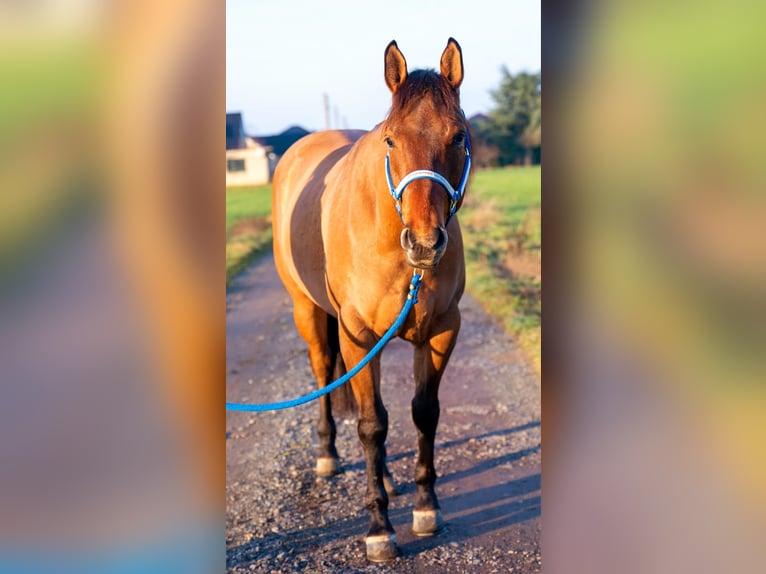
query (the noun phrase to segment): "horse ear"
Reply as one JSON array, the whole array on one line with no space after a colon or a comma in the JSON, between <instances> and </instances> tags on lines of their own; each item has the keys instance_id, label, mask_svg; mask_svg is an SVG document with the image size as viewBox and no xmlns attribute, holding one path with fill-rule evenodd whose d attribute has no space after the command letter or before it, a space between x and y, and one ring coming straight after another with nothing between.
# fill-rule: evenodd
<instances>
[{"instance_id":1,"label":"horse ear","mask_svg":"<svg viewBox=\"0 0 766 574\"><path fill-rule=\"evenodd\" d=\"M440 65L440 71L442 75L454 89L458 89L462 82L464 74L463 70L462 51L457 41L450 37L447 46L442 55Z\"/></svg>"},{"instance_id":2,"label":"horse ear","mask_svg":"<svg viewBox=\"0 0 766 574\"><path fill-rule=\"evenodd\" d=\"M388 45L385 52L385 81L392 93L395 93L407 77L407 67L405 58L399 49L395 40L392 40Z\"/></svg>"}]
</instances>

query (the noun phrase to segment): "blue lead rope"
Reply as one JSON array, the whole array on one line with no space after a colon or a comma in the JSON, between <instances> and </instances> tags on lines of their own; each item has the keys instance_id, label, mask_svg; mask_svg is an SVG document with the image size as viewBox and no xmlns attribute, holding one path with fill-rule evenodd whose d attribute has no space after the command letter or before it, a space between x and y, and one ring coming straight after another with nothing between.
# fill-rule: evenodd
<instances>
[{"instance_id":1,"label":"blue lead rope","mask_svg":"<svg viewBox=\"0 0 766 574\"><path fill-rule=\"evenodd\" d=\"M255 412L263 412L286 409L307 403L329 393L343 385L369 363L382 349L389 340L398 332L412 308L417 301L417 295L422 279L422 274L414 273L405 303L397 319L382 337L361 361L343 376L323 388L294 399L280 402L260 404L253 404L226 402L226 411Z\"/></svg>"}]
</instances>

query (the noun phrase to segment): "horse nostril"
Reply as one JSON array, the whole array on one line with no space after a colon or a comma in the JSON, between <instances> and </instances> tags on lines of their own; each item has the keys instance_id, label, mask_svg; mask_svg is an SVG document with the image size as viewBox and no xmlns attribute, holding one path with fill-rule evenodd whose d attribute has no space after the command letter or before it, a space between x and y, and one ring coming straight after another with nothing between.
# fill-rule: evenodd
<instances>
[{"instance_id":1,"label":"horse nostril","mask_svg":"<svg viewBox=\"0 0 766 574\"><path fill-rule=\"evenodd\" d=\"M441 249L446 243L448 238L446 230L442 227L437 228L437 238L433 248L437 250Z\"/></svg>"},{"instance_id":2,"label":"horse nostril","mask_svg":"<svg viewBox=\"0 0 766 574\"><path fill-rule=\"evenodd\" d=\"M400 243L403 249L410 250L414 247L414 243L412 239L412 235L409 228L405 227L402 231L400 237Z\"/></svg>"}]
</instances>

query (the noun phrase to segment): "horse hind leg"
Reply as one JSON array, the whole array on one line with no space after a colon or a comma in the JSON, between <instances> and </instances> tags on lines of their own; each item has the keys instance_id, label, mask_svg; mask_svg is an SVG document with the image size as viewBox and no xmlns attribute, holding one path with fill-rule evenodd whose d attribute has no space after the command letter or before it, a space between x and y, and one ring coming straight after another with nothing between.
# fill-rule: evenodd
<instances>
[{"instance_id":1,"label":"horse hind leg","mask_svg":"<svg viewBox=\"0 0 766 574\"><path fill-rule=\"evenodd\" d=\"M339 332L338 319L330 315L327 315L327 336L330 353L332 368L332 382L340 378L346 374L347 370L340 351ZM347 383L332 391L330 395L333 413L337 416L352 416L356 415L356 403L351 389L351 385Z\"/></svg>"},{"instance_id":2,"label":"horse hind leg","mask_svg":"<svg viewBox=\"0 0 766 574\"><path fill-rule=\"evenodd\" d=\"M334 417L342 417L356 414L356 403L352 393L350 384L344 384L330 393L330 395L321 398L318 431L320 439L320 451L317 459L316 474L321 477L331 477L341 472L339 461L339 457L335 448L336 432ZM319 383L321 388L334 381L346 374L346 368L340 352L340 346L338 334L338 320L330 315L326 315L327 327L327 339L330 363L328 371L331 375L325 383Z\"/></svg>"},{"instance_id":3,"label":"horse hind leg","mask_svg":"<svg viewBox=\"0 0 766 574\"><path fill-rule=\"evenodd\" d=\"M337 341L337 320L330 316L308 299L302 300L294 300L294 317L297 329L307 344L310 364L320 389L332 382L334 373L343 368L339 363L339 345ZM333 414L333 404L339 407L338 412L343 410L342 394L337 398L332 398L329 394L318 398L319 412L317 427L319 442L316 466L316 474L321 477L331 477L341 472L339 457L335 444L337 432ZM335 323L333 334L333 320Z\"/></svg>"}]
</instances>

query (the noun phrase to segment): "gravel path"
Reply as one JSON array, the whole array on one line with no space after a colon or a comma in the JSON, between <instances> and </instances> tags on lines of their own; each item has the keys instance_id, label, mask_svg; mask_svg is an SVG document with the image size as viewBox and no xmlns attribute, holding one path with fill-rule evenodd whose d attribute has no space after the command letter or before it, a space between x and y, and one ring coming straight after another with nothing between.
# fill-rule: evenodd
<instances>
[{"instance_id":1,"label":"gravel path","mask_svg":"<svg viewBox=\"0 0 766 574\"><path fill-rule=\"evenodd\" d=\"M461 301L463 323L457 346L443 379L440 393L441 415L436 444L437 492L447 528L432 539L413 536L410 523L414 499L415 432L409 406L414 388L411 372L412 354L410 344L396 339L387 346L382 359L382 395L389 413L388 453L390 470L402 488L402 494L390 500L390 518L396 530L402 556L387 564L372 564L366 561L364 539L369 517L363 506L364 470L355 420L338 420L337 446L344 466L343 474L325 481L314 475L317 407L314 403L275 413L227 413L227 568L228 572L437 573L540 572L541 447L539 378L526 364L514 343L469 295ZM227 294L227 401L270 402L296 397L315 389L304 345L293 325L290 300L279 280L269 254L237 278Z\"/></svg>"}]
</instances>

